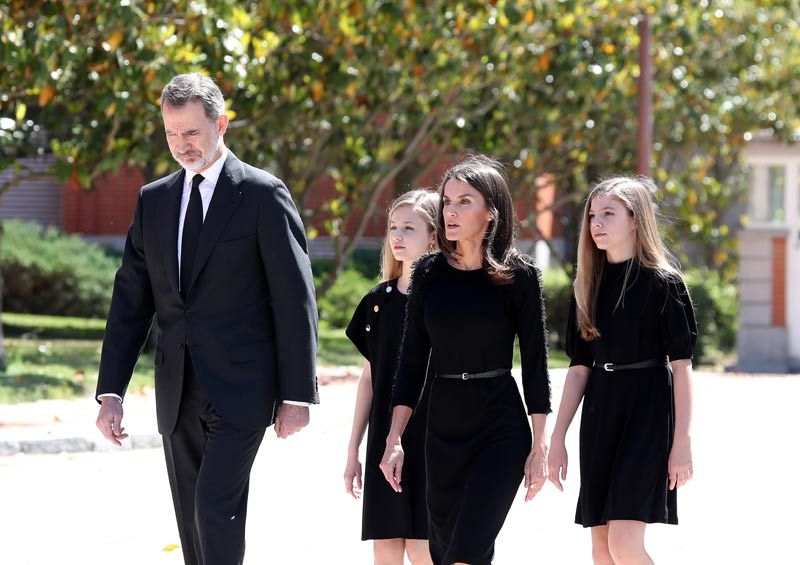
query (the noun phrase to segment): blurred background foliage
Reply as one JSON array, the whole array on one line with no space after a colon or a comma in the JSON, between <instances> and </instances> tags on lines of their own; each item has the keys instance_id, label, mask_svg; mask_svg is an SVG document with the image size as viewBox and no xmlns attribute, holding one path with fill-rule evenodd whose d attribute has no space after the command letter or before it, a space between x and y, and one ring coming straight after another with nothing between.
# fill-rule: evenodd
<instances>
[{"instance_id":1,"label":"blurred background foliage","mask_svg":"<svg viewBox=\"0 0 800 565\"><path fill-rule=\"evenodd\" d=\"M538 175L553 175L560 190L559 206L570 242L577 229L576 208L592 181L612 173L634 171L636 146L636 79L639 73L637 21L646 14L652 19L654 75L654 176L663 189L663 202L674 244L682 254L690 250L729 281L735 276L734 225L739 218L725 214L739 203L746 185L738 155L751 132L766 128L787 139L798 125L797 110L800 8L797 1L648 2L618 1L530 1L397 2L180 0L165 2L133 0L10 0L0 5L0 149L0 169L26 153L53 152L59 177L87 188L96 176L126 163L140 165L151 179L174 168L161 131L158 99L161 88L175 73L202 69L217 80L228 100L232 123L228 141L240 157L275 171L290 186L305 220L321 219L337 250L332 270L320 281L322 294L330 288L356 245L354 239L342 237L344 225L358 237L377 206L379 192L392 183L405 190L442 156L457 156L466 149L488 152L508 162L514 191L519 198L534 197ZM336 195L322 206L312 204L310 194L323 178L335 183ZM568 246L566 265L574 259Z\"/></svg>"},{"instance_id":2,"label":"blurred background foliage","mask_svg":"<svg viewBox=\"0 0 800 565\"><path fill-rule=\"evenodd\" d=\"M800 3L796 1L535 1L385 2L381 1L219 0L8 0L0 4L0 169L13 165L16 174L0 186L0 195L14 184L41 173L24 169L18 158L53 153L57 178L88 189L98 175L132 163L151 180L175 168L164 141L159 108L160 89L176 73L199 70L213 76L225 94L232 123L226 140L239 157L275 172L288 183L311 237L331 236L335 256L314 264L323 328L342 328L355 302L376 280L377 256L355 249L387 190L404 191L441 163L468 150L490 153L507 163L515 199L535 199L544 175L559 187L555 207L564 226L566 245L561 257L566 273L548 273L545 279L554 345L559 345L581 202L593 182L607 175L635 172L639 21L647 15L653 28L653 168L670 243L687 267L700 317L714 342L700 345L710 354L733 346L736 314L736 239L748 178L739 158L743 146L756 131L769 130L779 139L793 141L799 122ZM5 305L17 311L103 316L115 259L100 250L75 250L73 240L23 225L7 224L7 242L0 243L6 276ZM333 186L333 196L320 204L314 192L321 185ZM536 214L522 219L524 226L535 226Z\"/></svg>"}]
</instances>

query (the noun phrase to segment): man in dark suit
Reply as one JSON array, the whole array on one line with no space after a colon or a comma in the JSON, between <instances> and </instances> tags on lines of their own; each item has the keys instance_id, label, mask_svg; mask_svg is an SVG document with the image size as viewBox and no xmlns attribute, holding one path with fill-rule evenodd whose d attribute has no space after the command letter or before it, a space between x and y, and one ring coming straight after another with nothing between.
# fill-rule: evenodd
<instances>
[{"instance_id":1,"label":"man in dark suit","mask_svg":"<svg viewBox=\"0 0 800 565\"><path fill-rule=\"evenodd\" d=\"M142 188L126 241L122 265L116 276L102 352L97 390L101 406L96 426L117 446L127 436L122 425L124 395L153 318L157 320L158 336L155 354L155 375L158 428L162 435L171 489L186 565L233 565L243 561L246 508L250 470L266 428L274 423L277 436L285 438L308 424L309 404L318 402L316 378L317 317L312 276L303 226L286 186L279 179L236 158L222 143L228 124L222 93L213 81L197 73L176 76L162 91L161 108L169 149L182 169Z\"/></svg>"}]
</instances>

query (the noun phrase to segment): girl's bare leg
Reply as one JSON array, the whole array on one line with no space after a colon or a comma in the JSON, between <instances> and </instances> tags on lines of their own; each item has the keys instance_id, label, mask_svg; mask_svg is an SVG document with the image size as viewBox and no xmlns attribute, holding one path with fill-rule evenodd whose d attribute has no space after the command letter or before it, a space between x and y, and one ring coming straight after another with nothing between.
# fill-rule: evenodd
<instances>
[{"instance_id":1,"label":"girl's bare leg","mask_svg":"<svg viewBox=\"0 0 800 565\"><path fill-rule=\"evenodd\" d=\"M629 520L615 520L608 523L608 546L615 565L651 565L654 563L644 548L644 537L646 524L644 522Z\"/></svg>"},{"instance_id":2,"label":"girl's bare leg","mask_svg":"<svg viewBox=\"0 0 800 565\"><path fill-rule=\"evenodd\" d=\"M375 565L404 565L405 540L401 538L395 538L393 539L385 539L375 540L373 549L374 555L374 561Z\"/></svg>"},{"instance_id":3,"label":"girl's bare leg","mask_svg":"<svg viewBox=\"0 0 800 565\"><path fill-rule=\"evenodd\" d=\"M594 565L614 565L614 561L609 550L609 539L608 541L609 528L607 525L591 527L592 555Z\"/></svg>"},{"instance_id":4,"label":"girl's bare leg","mask_svg":"<svg viewBox=\"0 0 800 565\"><path fill-rule=\"evenodd\" d=\"M405 548L408 558L412 565L432 565L432 560L429 549L428 540L414 539L405 539Z\"/></svg>"}]
</instances>

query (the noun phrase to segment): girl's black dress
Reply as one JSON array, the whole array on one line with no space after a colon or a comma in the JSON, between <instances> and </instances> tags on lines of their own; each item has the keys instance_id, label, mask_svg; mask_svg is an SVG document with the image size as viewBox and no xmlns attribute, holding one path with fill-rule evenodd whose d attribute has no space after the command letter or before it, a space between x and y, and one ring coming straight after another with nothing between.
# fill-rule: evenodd
<instances>
[{"instance_id":1,"label":"girl's black dress","mask_svg":"<svg viewBox=\"0 0 800 565\"><path fill-rule=\"evenodd\" d=\"M522 384L528 413L550 412L550 383L548 378L543 303L538 270L531 266L519 266L510 285L495 285L484 270L463 271L450 266L441 253L422 257L414 272L409 299L405 333L394 393L393 404L415 407L424 385L429 353L432 375L488 372L497 369L509 369L507 376L469 380L433 377L429 403L426 451L430 548L434 564L449 564L458 561L478 565L491 563L495 541L524 476L524 463L531 449L531 430L516 382L510 375L515 337L519 336L522 364Z\"/></svg>"},{"instance_id":2,"label":"girl's black dress","mask_svg":"<svg viewBox=\"0 0 800 565\"><path fill-rule=\"evenodd\" d=\"M363 473L364 488L363 495L362 540L395 538L428 539L426 500L424 450L427 392L421 396L421 409L411 418L402 438L405 454L402 483L403 493L395 493L378 468L386 446L386 440L390 427L392 407L391 403L393 379L396 371L408 298L397 290L396 279L376 285L359 303L346 330L346 334L370 364L373 397L369 420L365 462Z\"/></svg>"},{"instance_id":3,"label":"girl's black dress","mask_svg":"<svg viewBox=\"0 0 800 565\"><path fill-rule=\"evenodd\" d=\"M634 259L622 263L605 265L596 306L596 325L602 337L590 342L583 340L578 332L574 296L571 302L567 335L567 352L573 365L583 365L591 368L583 401L580 435L580 463L581 485L575 523L588 527L604 525L610 520L631 520L653 523L678 524L676 490L668 490L668 460L675 430L672 374L665 360L691 359L697 331L692 305L685 284L676 276L661 277L656 271L641 267ZM651 359L663 359L665 363L657 367L609 371L604 370L603 363L629 364ZM623 301L617 306L626 271L629 264L631 268Z\"/></svg>"}]
</instances>

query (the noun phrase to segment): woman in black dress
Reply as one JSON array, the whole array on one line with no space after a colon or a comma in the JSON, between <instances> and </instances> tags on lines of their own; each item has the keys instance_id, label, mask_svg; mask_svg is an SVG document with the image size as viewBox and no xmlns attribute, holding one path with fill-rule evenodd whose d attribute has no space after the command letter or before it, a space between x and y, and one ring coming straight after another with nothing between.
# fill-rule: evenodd
<instances>
[{"instance_id":1,"label":"woman in black dress","mask_svg":"<svg viewBox=\"0 0 800 565\"><path fill-rule=\"evenodd\" d=\"M644 547L645 525L651 523L677 524L676 489L692 478L690 438L691 400L690 388L692 351L697 335L692 305L680 272L674 267L660 237L656 216L655 187L650 179L617 177L602 182L591 191L585 207L579 245L577 274L573 290L567 334L567 352L571 360L548 458L550 478L560 490L567 471L566 432L583 398L580 432L580 464L581 486L575 522L592 528L593 559L598 564L653 563Z\"/></svg>"},{"instance_id":2,"label":"woman in black dress","mask_svg":"<svg viewBox=\"0 0 800 565\"><path fill-rule=\"evenodd\" d=\"M353 424L344 479L347 492L357 499L363 490L362 540L374 540L375 564L403 565L405 553L413 565L431 563L427 540L427 516L425 500L424 448L425 410L420 411L411 421L403 436L404 444L408 446L408 489L399 497L384 480L379 467L390 425L392 383L396 371L407 301L406 294L410 283L413 264L424 253L434 248L438 198L435 192L413 190L401 196L389 206L387 230L382 255L382 282L365 295L354 312L346 334L366 359L359 383ZM367 424L369 429L363 478L359 450Z\"/></svg>"},{"instance_id":3,"label":"woman in black dress","mask_svg":"<svg viewBox=\"0 0 800 565\"><path fill-rule=\"evenodd\" d=\"M423 390L429 358L432 381L429 403L426 448L430 548L434 564L490 564L494 553L494 543L524 477L527 501L537 494L546 481L546 415L550 410L550 390L547 363L543 302L538 269L515 249L515 214L507 184L498 162L484 157L472 157L446 171L440 186L441 203L437 238L441 252L423 257L415 268L408 305L404 338L393 398L392 422L381 467L387 480L397 492L404 492L409 478L404 463L405 440L400 438ZM511 372L515 336L519 338L522 360L522 386L533 429L533 438L519 390Z\"/></svg>"}]
</instances>

